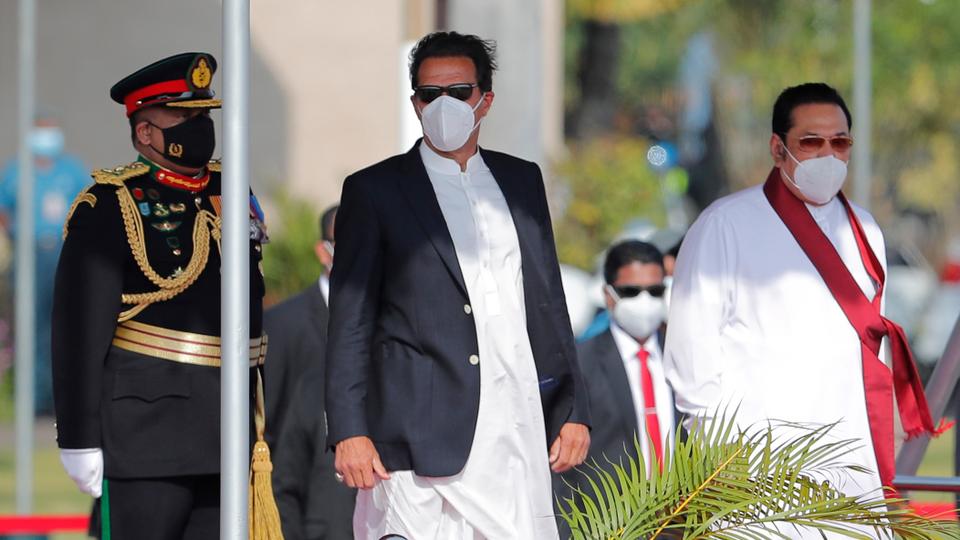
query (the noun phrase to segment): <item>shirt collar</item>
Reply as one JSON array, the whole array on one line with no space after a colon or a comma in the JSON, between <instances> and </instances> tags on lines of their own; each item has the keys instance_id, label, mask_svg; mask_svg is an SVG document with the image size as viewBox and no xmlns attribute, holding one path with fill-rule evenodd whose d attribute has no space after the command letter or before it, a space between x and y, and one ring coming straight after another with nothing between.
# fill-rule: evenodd
<instances>
[{"instance_id":1,"label":"shirt collar","mask_svg":"<svg viewBox=\"0 0 960 540\"><path fill-rule=\"evenodd\" d=\"M640 343L619 326L615 321L611 319L610 326L610 330L618 350L625 361L634 360L641 347ZM659 359L660 355L659 342L657 332L648 337L642 346L650 355L650 360Z\"/></svg>"},{"instance_id":2,"label":"shirt collar","mask_svg":"<svg viewBox=\"0 0 960 540\"><path fill-rule=\"evenodd\" d=\"M322 295L325 303L329 306L329 302L330 282L328 276L325 274L321 274L318 280L318 285Z\"/></svg>"},{"instance_id":3,"label":"shirt collar","mask_svg":"<svg viewBox=\"0 0 960 540\"><path fill-rule=\"evenodd\" d=\"M838 213L837 211L843 207L836 196L823 205L813 205L809 203L804 203L814 220L821 224L833 218Z\"/></svg>"},{"instance_id":4,"label":"shirt collar","mask_svg":"<svg viewBox=\"0 0 960 540\"><path fill-rule=\"evenodd\" d=\"M459 175L461 172L459 164L454 160L441 156L430 147L425 141L421 141L419 148L420 155L423 162L428 171L446 175ZM489 170L482 158L481 154L478 146L478 151L467 160L466 174L471 174Z\"/></svg>"},{"instance_id":5,"label":"shirt collar","mask_svg":"<svg viewBox=\"0 0 960 540\"><path fill-rule=\"evenodd\" d=\"M201 191L208 185L210 178L210 174L208 169L204 168L199 177L189 177L164 168L155 163L142 155L140 155L137 160L145 164L149 167L151 177L160 183L168 187L179 190L184 190L193 193Z\"/></svg>"}]
</instances>

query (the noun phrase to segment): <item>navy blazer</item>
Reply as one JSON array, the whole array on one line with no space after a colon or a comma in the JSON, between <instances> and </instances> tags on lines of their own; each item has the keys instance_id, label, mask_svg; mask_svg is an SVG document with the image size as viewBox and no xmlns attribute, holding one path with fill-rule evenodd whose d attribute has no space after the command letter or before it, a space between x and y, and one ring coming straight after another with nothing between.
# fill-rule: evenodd
<instances>
[{"instance_id":1,"label":"navy blazer","mask_svg":"<svg viewBox=\"0 0 960 540\"><path fill-rule=\"evenodd\" d=\"M423 476L449 476L461 472L472 446L479 404L480 368L470 360L480 352L470 301L449 231L419 152L419 142L406 154L395 156L347 177L336 219L337 249L332 271L329 339L327 348L326 407L328 419L328 446L355 435L371 437L387 470L412 470ZM537 371L546 426L545 445L553 441L566 421L589 425L589 412L565 301L541 173L536 164L497 152L480 150L483 159L496 179L511 212L520 245L528 333Z\"/></svg>"}]
</instances>

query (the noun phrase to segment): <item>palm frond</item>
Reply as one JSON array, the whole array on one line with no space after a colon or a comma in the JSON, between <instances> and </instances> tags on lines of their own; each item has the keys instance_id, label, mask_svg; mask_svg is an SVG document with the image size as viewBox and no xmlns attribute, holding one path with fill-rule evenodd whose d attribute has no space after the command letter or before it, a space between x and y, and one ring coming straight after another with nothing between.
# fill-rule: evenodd
<instances>
[{"instance_id":1,"label":"palm frond","mask_svg":"<svg viewBox=\"0 0 960 540\"><path fill-rule=\"evenodd\" d=\"M558 501L562 519L567 523L575 540L632 540L654 538L740 540L764 540L788 537L798 529L813 529L846 537L870 539L879 533L907 540L960 539L960 531L954 523L937 521L916 515L900 500L877 498L876 494L851 496L840 492L834 487L845 474L866 472L863 467L844 461L846 456L862 444L855 440L837 440L829 434L837 425L810 426L784 422L771 422L760 428L739 431L733 417L724 412L715 419L695 426L684 441L677 435L661 467L647 467L642 457L639 441L633 440L636 458L628 456L615 462L605 457L605 466L594 461L578 468L583 481L570 485L572 495Z\"/></svg>"}]
</instances>

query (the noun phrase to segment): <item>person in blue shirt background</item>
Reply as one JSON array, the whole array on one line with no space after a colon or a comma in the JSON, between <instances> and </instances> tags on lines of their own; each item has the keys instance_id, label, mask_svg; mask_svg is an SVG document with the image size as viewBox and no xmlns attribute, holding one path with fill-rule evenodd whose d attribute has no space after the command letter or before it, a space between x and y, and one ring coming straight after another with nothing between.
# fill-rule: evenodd
<instances>
[{"instance_id":1,"label":"person in blue shirt background","mask_svg":"<svg viewBox=\"0 0 960 540\"><path fill-rule=\"evenodd\" d=\"M88 171L78 159L64 152L64 134L56 119L46 115L37 117L29 141L34 159L35 186L34 195L36 258L35 284L36 296L35 389L36 415L51 416L53 409L51 370L51 321L53 282L62 241L64 221L71 203L83 188L91 182ZM15 157L4 168L0 177L0 224L14 242L16 237L16 220L19 165Z\"/></svg>"}]
</instances>

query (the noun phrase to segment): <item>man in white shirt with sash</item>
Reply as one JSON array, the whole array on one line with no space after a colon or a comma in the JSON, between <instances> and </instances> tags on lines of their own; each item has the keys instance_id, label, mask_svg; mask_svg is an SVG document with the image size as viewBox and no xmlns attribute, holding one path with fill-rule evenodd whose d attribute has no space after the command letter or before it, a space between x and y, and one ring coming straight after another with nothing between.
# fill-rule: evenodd
<instances>
[{"instance_id":1,"label":"man in white shirt with sash","mask_svg":"<svg viewBox=\"0 0 960 540\"><path fill-rule=\"evenodd\" d=\"M839 422L831 437L861 441L843 461L866 468L867 472L849 472L833 479L836 488L849 495L889 495L894 473L894 409L907 436L936 432L903 331L882 315L886 265L882 232L868 212L849 203L840 190L845 179L852 143L850 114L840 94L824 83L809 83L785 89L774 104L770 150L775 165L765 182L720 199L707 208L690 229L681 248L675 272L665 353L667 377L674 389L678 409L690 417L711 417L722 407L737 408L737 424L743 428L766 424L767 420L819 425Z\"/></svg>"}]
</instances>

